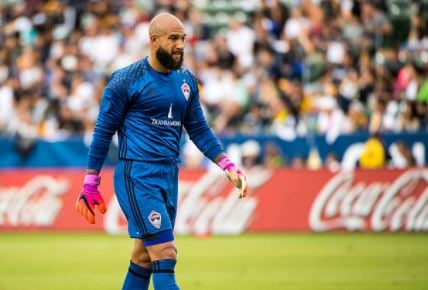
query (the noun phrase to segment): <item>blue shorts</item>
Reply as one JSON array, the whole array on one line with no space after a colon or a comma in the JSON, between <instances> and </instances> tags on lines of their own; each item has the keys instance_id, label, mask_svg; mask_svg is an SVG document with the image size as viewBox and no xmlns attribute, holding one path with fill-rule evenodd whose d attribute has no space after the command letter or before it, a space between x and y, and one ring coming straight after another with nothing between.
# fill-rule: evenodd
<instances>
[{"instance_id":1,"label":"blue shorts","mask_svg":"<svg viewBox=\"0 0 428 290\"><path fill-rule=\"evenodd\" d=\"M176 163L168 161L156 162L146 162L131 160L119 160L116 166L114 176L114 186L116 195L119 203L128 221L128 230L130 237L143 239L153 237L160 233L173 230L176 216L178 192L178 168Z\"/></svg>"}]
</instances>

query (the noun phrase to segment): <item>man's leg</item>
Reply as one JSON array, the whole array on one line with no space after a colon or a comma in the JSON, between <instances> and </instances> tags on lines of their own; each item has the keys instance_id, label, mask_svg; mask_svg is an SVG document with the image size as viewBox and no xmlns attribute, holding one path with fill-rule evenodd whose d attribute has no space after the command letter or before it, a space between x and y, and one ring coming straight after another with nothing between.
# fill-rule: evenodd
<instances>
[{"instance_id":1,"label":"man's leg","mask_svg":"<svg viewBox=\"0 0 428 290\"><path fill-rule=\"evenodd\" d=\"M130 265L123 285L122 290L148 290L152 268L151 260L148 252L141 239L135 239L134 246L132 251Z\"/></svg>"},{"instance_id":2,"label":"man's leg","mask_svg":"<svg viewBox=\"0 0 428 290\"><path fill-rule=\"evenodd\" d=\"M168 231L160 234L158 239L154 241L145 241L145 244L150 256L152 262L153 280L154 290L180 290L176 282L174 270L176 264L177 256L177 251L175 245L174 240L158 243L157 242L163 240L162 236L168 235L172 237L172 231Z\"/></svg>"}]
</instances>

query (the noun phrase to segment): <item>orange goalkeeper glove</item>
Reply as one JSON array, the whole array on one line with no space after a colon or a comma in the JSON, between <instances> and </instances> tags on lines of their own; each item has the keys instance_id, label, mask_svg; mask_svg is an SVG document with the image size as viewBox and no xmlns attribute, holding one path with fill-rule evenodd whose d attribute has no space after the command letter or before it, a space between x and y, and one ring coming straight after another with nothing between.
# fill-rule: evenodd
<instances>
[{"instance_id":1,"label":"orange goalkeeper glove","mask_svg":"<svg viewBox=\"0 0 428 290\"><path fill-rule=\"evenodd\" d=\"M101 178L98 174L94 173L86 173L84 180L84 184L82 190L78 199L76 202L76 210L91 224L95 224L95 205L98 209L103 215L107 209L104 201L98 189L100 182Z\"/></svg>"}]
</instances>

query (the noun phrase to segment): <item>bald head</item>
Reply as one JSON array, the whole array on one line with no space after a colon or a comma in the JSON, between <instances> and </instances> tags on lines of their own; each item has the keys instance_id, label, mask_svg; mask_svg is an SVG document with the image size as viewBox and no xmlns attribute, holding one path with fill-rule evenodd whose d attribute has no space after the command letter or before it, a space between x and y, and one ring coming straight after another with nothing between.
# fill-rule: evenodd
<instances>
[{"instance_id":1,"label":"bald head","mask_svg":"<svg viewBox=\"0 0 428 290\"><path fill-rule=\"evenodd\" d=\"M150 65L159 71L177 70L182 66L184 53L185 40L186 36L182 22L175 16L169 13L158 13L151 21L149 27L149 33L151 46L151 50L149 60Z\"/></svg>"},{"instance_id":2,"label":"bald head","mask_svg":"<svg viewBox=\"0 0 428 290\"><path fill-rule=\"evenodd\" d=\"M169 13L163 12L165 13L160 13L155 16L151 21L149 27L149 35L152 36L158 36L168 32L175 31L184 31L184 26L180 20L175 16Z\"/></svg>"}]
</instances>

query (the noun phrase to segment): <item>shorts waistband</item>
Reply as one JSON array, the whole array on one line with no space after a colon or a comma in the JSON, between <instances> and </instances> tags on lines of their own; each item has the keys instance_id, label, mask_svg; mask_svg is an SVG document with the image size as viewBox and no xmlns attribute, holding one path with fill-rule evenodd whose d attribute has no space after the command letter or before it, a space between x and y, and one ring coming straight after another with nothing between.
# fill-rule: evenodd
<instances>
[{"instance_id":1,"label":"shorts waistband","mask_svg":"<svg viewBox=\"0 0 428 290\"><path fill-rule=\"evenodd\" d=\"M120 158L119 159L120 161L129 162L146 163L150 164L163 165L171 166L172 165L176 165L178 164L178 160L174 158L156 159L150 159L146 160L138 159Z\"/></svg>"}]
</instances>

